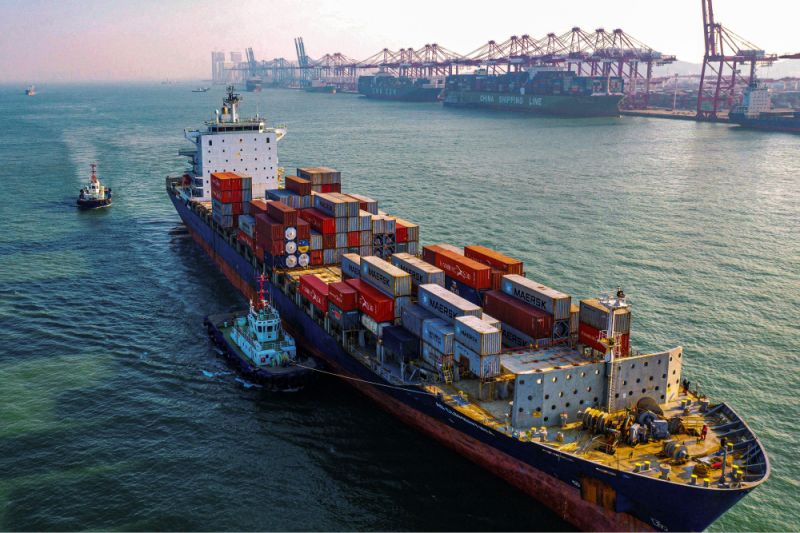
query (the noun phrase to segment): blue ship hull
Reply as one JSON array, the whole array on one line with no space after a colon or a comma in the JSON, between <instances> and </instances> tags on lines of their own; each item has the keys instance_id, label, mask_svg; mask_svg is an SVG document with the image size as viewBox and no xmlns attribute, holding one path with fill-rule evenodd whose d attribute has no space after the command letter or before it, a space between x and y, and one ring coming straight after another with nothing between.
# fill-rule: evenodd
<instances>
[{"instance_id":1,"label":"blue ship hull","mask_svg":"<svg viewBox=\"0 0 800 533\"><path fill-rule=\"evenodd\" d=\"M702 531L753 488L729 489L708 488L661 480L645 475L610 470L600 465L534 442L525 442L477 423L450 407L442 398L428 394L415 387L397 387L382 378L345 351L336 338L326 331L323 324L311 318L291 297L276 289L271 300L279 311L287 329L302 350L326 363L335 372L363 381L345 380L399 419L434 438L514 485L550 508L566 521L583 530L627 531L642 530L683 531ZM249 299L255 293L259 271L222 236L218 234L177 196L169 193L173 204L195 240L201 245L234 285Z\"/></svg>"}]
</instances>

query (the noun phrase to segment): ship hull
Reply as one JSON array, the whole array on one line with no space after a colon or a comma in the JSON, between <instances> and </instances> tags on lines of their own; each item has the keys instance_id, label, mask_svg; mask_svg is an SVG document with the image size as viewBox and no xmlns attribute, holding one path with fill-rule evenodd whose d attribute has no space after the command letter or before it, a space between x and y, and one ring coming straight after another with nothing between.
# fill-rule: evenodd
<instances>
[{"instance_id":1,"label":"ship hull","mask_svg":"<svg viewBox=\"0 0 800 533\"><path fill-rule=\"evenodd\" d=\"M447 89L445 93L443 104L449 107L480 108L548 115L574 117L606 117L619 115L619 104L624 96L615 94L609 95L585 96L579 95L540 95L530 94L526 95L516 94L474 91L454 90Z\"/></svg>"},{"instance_id":2,"label":"ship hull","mask_svg":"<svg viewBox=\"0 0 800 533\"><path fill-rule=\"evenodd\" d=\"M437 102L442 92L442 88L406 87L369 87L365 88L361 87L359 90L360 94L370 99L412 102Z\"/></svg>"},{"instance_id":3,"label":"ship hull","mask_svg":"<svg viewBox=\"0 0 800 533\"><path fill-rule=\"evenodd\" d=\"M271 301L280 313L286 329L295 339L300 349L324 362L333 371L348 379L344 380L403 422L430 436L520 489L552 510L561 518L583 530L626 531L702 531L752 489L720 490L663 481L644 475L615 471L537 443L525 442L477 423L456 411L442 400L415 387L397 387L384 380L345 351L336 338L327 332L323 324L313 319L290 296L275 290ZM193 238L245 298L252 299L256 294L258 271L224 238L215 232L177 195L168 194Z\"/></svg>"},{"instance_id":4,"label":"ship hull","mask_svg":"<svg viewBox=\"0 0 800 533\"><path fill-rule=\"evenodd\" d=\"M110 206L112 204L112 200L109 198L105 199L93 200L77 200L77 207L82 210L88 210L106 207Z\"/></svg>"},{"instance_id":5,"label":"ship hull","mask_svg":"<svg viewBox=\"0 0 800 533\"><path fill-rule=\"evenodd\" d=\"M738 113L729 113L729 122L736 124L741 127L749 129L756 129L764 131L770 131L796 133L800 133L800 118L796 117L751 118L747 118L742 114Z\"/></svg>"}]
</instances>

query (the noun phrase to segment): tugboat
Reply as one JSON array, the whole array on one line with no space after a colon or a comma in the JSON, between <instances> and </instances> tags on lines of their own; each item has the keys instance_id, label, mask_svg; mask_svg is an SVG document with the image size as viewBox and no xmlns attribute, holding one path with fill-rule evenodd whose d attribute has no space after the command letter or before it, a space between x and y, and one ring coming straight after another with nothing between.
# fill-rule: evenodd
<instances>
[{"instance_id":1,"label":"tugboat","mask_svg":"<svg viewBox=\"0 0 800 533\"><path fill-rule=\"evenodd\" d=\"M283 329L279 313L266 298L264 289L265 275L260 275L259 301L254 305L251 299L249 313L232 313L207 316L204 321L209 335L228 360L236 366L245 377L272 391L291 392L301 390L308 382L313 372L319 365L309 357L298 359L295 339Z\"/></svg>"},{"instance_id":2,"label":"tugboat","mask_svg":"<svg viewBox=\"0 0 800 533\"><path fill-rule=\"evenodd\" d=\"M30 85L25 91L25 94L28 96L35 96L36 94L36 90L34 85Z\"/></svg>"},{"instance_id":3,"label":"tugboat","mask_svg":"<svg viewBox=\"0 0 800 533\"><path fill-rule=\"evenodd\" d=\"M96 164L91 163L91 178L89 184L80 190L79 196L77 200L77 204L80 209L92 209L110 206L112 202L112 190L102 185L99 181L96 175Z\"/></svg>"}]
</instances>

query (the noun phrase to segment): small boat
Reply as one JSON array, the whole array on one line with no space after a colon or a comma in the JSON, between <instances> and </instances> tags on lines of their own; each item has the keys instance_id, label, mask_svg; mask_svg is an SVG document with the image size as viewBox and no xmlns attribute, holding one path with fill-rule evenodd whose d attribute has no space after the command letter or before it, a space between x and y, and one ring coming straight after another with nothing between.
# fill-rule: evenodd
<instances>
[{"instance_id":1,"label":"small boat","mask_svg":"<svg viewBox=\"0 0 800 533\"><path fill-rule=\"evenodd\" d=\"M230 313L207 316L204 321L209 335L225 357L239 370L243 377L271 391L291 392L303 389L319 366L311 357L298 358L296 345L293 337L284 330L279 313L265 296L264 285L266 278L260 275L259 301L254 305L251 299L249 312Z\"/></svg>"},{"instance_id":2,"label":"small boat","mask_svg":"<svg viewBox=\"0 0 800 533\"><path fill-rule=\"evenodd\" d=\"M192 92L197 93L203 93L208 92L210 88L208 87L200 87L193 89Z\"/></svg>"},{"instance_id":3,"label":"small boat","mask_svg":"<svg viewBox=\"0 0 800 533\"><path fill-rule=\"evenodd\" d=\"M96 175L96 164L91 163L91 176L90 181L86 186L81 189L77 202L77 206L81 209L92 209L110 206L112 202L112 190L102 185Z\"/></svg>"},{"instance_id":4,"label":"small boat","mask_svg":"<svg viewBox=\"0 0 800 533\"><path fill-rule=\"evenodd\" d=\"M35 96L36 94L35 86L34 85L30 85L25 91L25 94L28 96Z\"/></svg>"}]
</instances>

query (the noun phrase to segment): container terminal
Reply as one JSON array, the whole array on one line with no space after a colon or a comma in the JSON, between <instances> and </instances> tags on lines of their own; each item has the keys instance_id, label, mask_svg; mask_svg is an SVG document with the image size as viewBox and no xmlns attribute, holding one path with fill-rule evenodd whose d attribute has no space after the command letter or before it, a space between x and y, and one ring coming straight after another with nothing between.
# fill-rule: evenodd
<instances>
[{"instance_id":1,"label":"container terminal","mask_svg":"<svg viewBox=\"0 0 800 533\"><path fill-rule=\"evenodd\" d=\"M464 94L462 74L483 77L496 86L507 85L505 78L528 72L532 83L537 71L548 69L564 71L594 84L610 78L620 78L624 97L620 99L618 114L659 118L727 123L730 110L741 107L748 88L760 85L769 88L772 98L767 120L752 122L735 121L742 126L793 131L785 119L800 107L800 78L757 79L757 67L769 67L780 59L799 59L800 54L776 54L767 52L738 35L717 20L711 0L700 0L705 51L696 75L671 76L667 70L678 60L675 56L657 51L619 28L609 31L599 27L591 33L576 26L563 33L550 33L538 39L529 35L513 36L504 41L492 40L467 54L460 54L435 43L417 48L383 49L363 60L352 59L341 53L327 53L314 60L307 55L302 38L295 38L296 61L279 58L267 61L256 61L252 48L247 48L247 62L225 62L223 52L212 52L212 77L216 83L246 83L247 90L260 90L262 86L302 88L312 83L335 87L337 92L357 92L369 98L416 102L442 100L446 103L505 110L547 113L563 106L546 103L548 92L538 99L518 83L513 91L481 95L478 90ZM597 116L592 112L581 112L581 102L551 114L574 116ZM451 93L434 90L448 78ZM560 95L557 100L570 101Z\"/></svg>"},{"instance_id":2,"label":"container terminal","mask_svg":"<svg viewBox=\"0 0 800 533\"><path fill-rule=\"evenodd\" d=\"M287 134L286 127L268 127L263 117L241 118L237 107L241 98L230 88L219 113L204 129L184 132L193 147L179 152L189 158L190 169L166 180L166 192L192 237L245 299L256 301L260 276L269 279L270 300L301 353L307 354L394 416L519 488L581 530L703 530L770 476L770 461L758 438L730 404L706 397L683 375L684 351L679 345L653 353L640 353L632 341L634 311L623 289L579 299L537 282L520 260L481 245L423 244L419 225L379 209L379 202L363 194L344 191L341 171L321 166L301 167L291 177L278 167L277 143ZM216 187L218 173L233 173L250 178L249 202ZM228 163L225 146L237 148L239 163Z\"/></svg>"}]
</instances>

